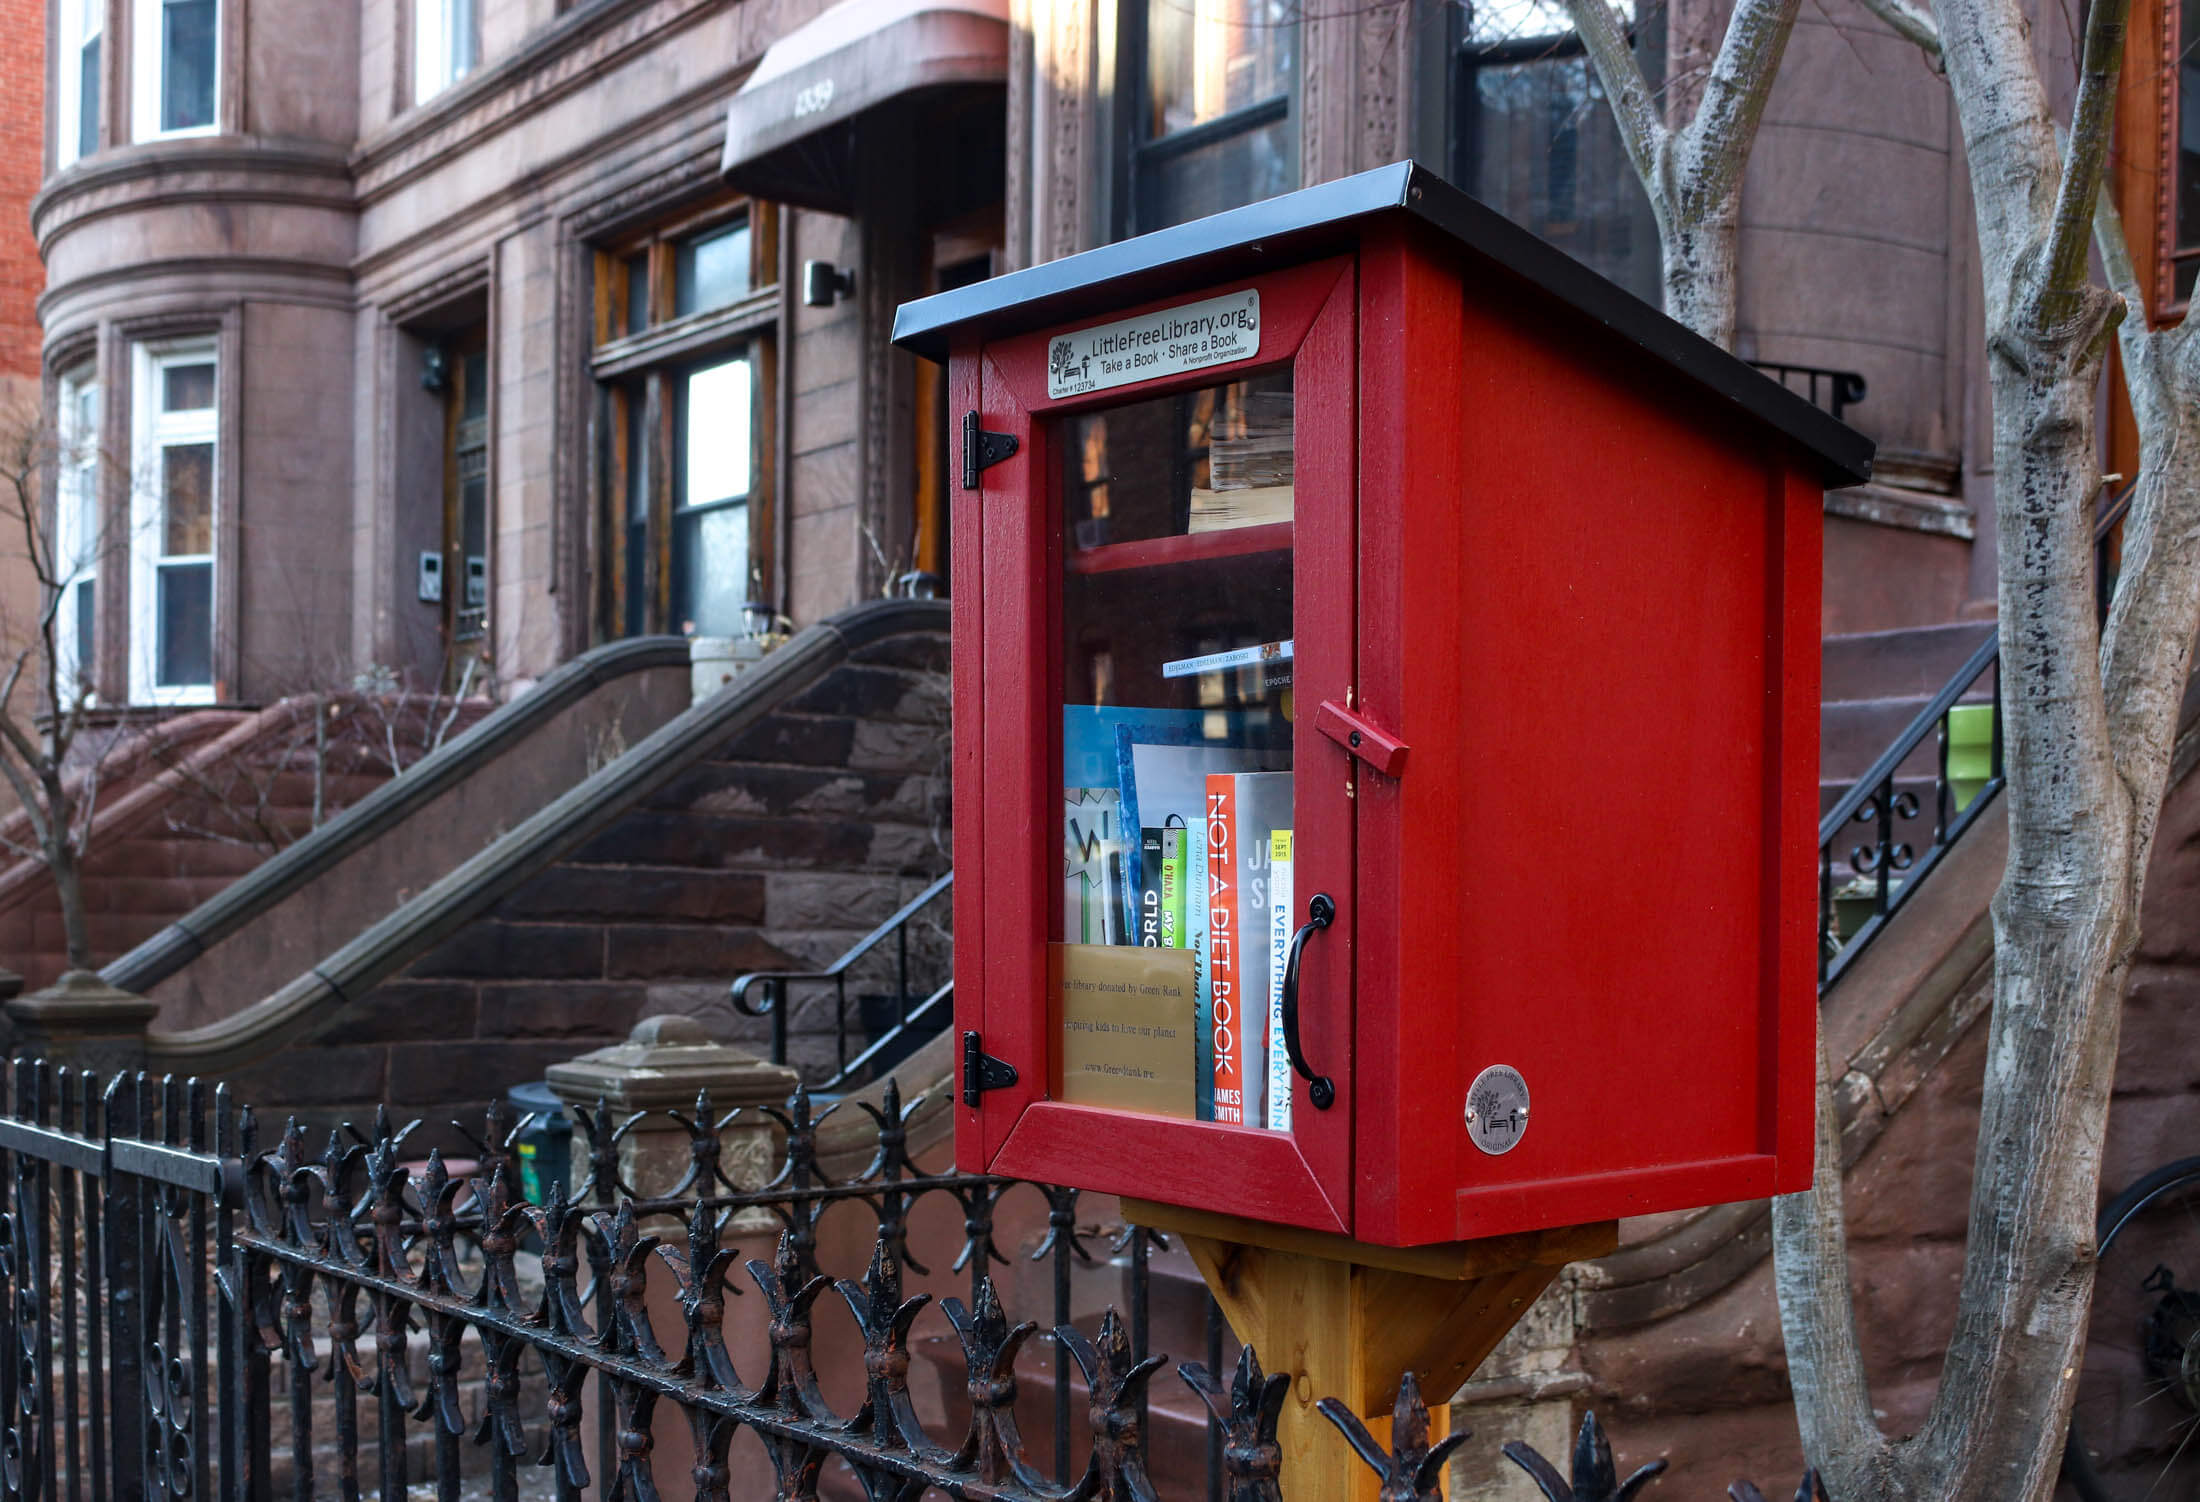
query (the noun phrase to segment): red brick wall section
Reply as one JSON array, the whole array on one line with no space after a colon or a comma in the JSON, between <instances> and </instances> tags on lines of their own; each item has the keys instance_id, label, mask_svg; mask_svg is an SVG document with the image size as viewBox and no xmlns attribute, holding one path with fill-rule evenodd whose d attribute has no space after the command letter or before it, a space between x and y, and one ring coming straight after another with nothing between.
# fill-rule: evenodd
<instances>
[{"instance_id":1,"label":"red brick wall section","mask_svg":"<svg viewBox=\"0 0 2200 1502\"><path fill-rule=\"evenodd\" d=\"M41 184L44 150L44 63L45 5L42 0L0 0L0 374L34 376L39 372L41 338L35 302L44 285L44 272L30 228L28 205Z\"/></svg>"}]
</instances>

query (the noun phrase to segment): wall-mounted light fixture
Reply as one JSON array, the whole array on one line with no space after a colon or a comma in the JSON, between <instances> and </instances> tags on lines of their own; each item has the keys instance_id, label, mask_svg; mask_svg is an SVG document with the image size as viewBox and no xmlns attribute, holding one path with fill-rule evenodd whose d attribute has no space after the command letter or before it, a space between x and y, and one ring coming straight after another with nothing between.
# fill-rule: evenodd
<instances>
[{"instance_id":1,"label":"wall-mounted light fixture","mask_svg":"<svg viewBox=\"0 0 2200 1502\"><path fill-rule=\"evenodd\" d=\"M839 298L853 295L855 282L853 270L838 268L833 262L822 260L808 260L803 263L803 305L816 308L830 308Z\"/></svg>"},{"instance_id":2,"label":"wall-mounted light fixture","mask_svg":"<svg viewBox=\"0 0 2200 1502\"><path fill-rule=\"evenodd\" d=\"M423 389L435 395L443 394L449 389L450 379L448 355L442 346L431 344L424 350L420 380Z\"/></svg>"}]
</instances>

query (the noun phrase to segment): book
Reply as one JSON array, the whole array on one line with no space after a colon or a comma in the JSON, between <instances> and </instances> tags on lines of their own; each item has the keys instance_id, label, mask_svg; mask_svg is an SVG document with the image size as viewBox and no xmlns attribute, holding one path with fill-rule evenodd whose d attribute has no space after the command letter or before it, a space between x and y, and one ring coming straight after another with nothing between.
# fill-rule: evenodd
<instances>
[{"instance_id":1,"label":"book","mask_svg":"<svg viewBox=\"0 0 2200 1502\"><path fill-rule=\"evenodd\" d=\"M1214 1120L1214 1082L1212 1046L1212 975L1209 961L1210 903L1204 817L1196 814L1185 834L1184 859L1185 935L1194 961L1194 1032L1196 1120Z\"/></svg>"},{"instance_id":2,"label":"book","mask_svg":"<svg viewBox=\"0 0 2200 1502\"><path fill-rule=\"evenodd\" d=\"M1115 895L1121 867L1121 793L1117 787L1072 787L1064 789L1064 940L1073 943L1105 944L1115 942L1119 931L1119 903Z\"/></svg>"},{"instance_id":3,"label":"book","mask_svg":"<svg viewBox=\"0 0 2200 1502\"><path fill-rule=\"evenodd\" d=\"M1270 923L1268 934L1269 983L1269 1047L1266 1093L1265 1125L1271 1130L1290 1131L1291 1125L1293 1069L1283 1044L1282 993L1288 953L1294 930L1293 850L1291 829L1276 829L1271 834L1268 879Z\"/></svg>"},{"instance_id":4,"label":"book","mask_svg":"<svg viewBox=\"0 0 2200 1502\"><path fill-rule=\"evenodd\" d=\"M1164 827L1159 831L1161 838L1160 869L1160 946L1168 948L1189 948L1186 929L1185 857L1186 828L1181 821Z\"/></svg>"},{"instance_id":5,"label":"book","mask_svg":"<svg viewBox=\"0 0 2200 1502\"><path fill-rule=\"evenodd\" d=\"M1238 990L1245 1069L1246 1124L1263 1125L1272 1052L1282 1051L1279 1031L1271 1048L1270 1008L1271 974L1269 930L1271 919L1270 868L1273 832L1292 827L1292 781L1290 772L1265 771L1235 774L1234 812L1237 825L1232 847L1237 866L1239 943L1236 951Z\"/></svg>"},{"instance_id":6,"label":"book","mask_svg":"<svg viewBox=\"0 0 2200 1502\"><path fill-rule=\"evenodd\" d=\"M1196 534L1293 521L1295 513L1294 485L1281 484L1226 490L1195 489L1191 492L1186 532Z\"/></svg>"},{"instance_id":7,"label":"book","mask_svg":"<svg viewBox=\"0 0 2200 1502\"><path fill-rule=\"evenodd\" d=\"M1162 932L1163 900L1162 895L1163 832L1159 827L1147 826L1141 830L1141 873L1135 917L1134 941L1142 947L1163 947Z\"/></svg>"},{"instance_id":8,"label":"book","mask_svg":"<svg viewBox=\"0 0 2200 1502\"><path fill-rule=\"evenodd\" d=\"M1181 822L1194 829L1204 829L1205 780L1211 773L1271 770L1290 766L1290 746L1254 746L1243 743L1249 728L1248 716L1236 711L1221 711L1218 716L1226 739L1213 739L1204 734L1206 726L1124 723L1115 727L1119 819L1123 830L1132 831ZM1126 845L1121 899L1125 908L1134 912L1145 879L1142 841L1132 837Z\"/></svg>"},{"instance_id":9,"label":"book","mask_svg":"<svg viewBox=\"0 0 2200 1502\"><path fill-rule=\"evenodd\" d=\"M1237 782L1234 774L1218 773L1206 778L1206 851L1208 862L1209 1051L1212 1059L1213 1121L1241 1125L1245 1123L1247 1075L1242 1019L1239 871L1238 855Z\"/></svg>"}]
</instances>

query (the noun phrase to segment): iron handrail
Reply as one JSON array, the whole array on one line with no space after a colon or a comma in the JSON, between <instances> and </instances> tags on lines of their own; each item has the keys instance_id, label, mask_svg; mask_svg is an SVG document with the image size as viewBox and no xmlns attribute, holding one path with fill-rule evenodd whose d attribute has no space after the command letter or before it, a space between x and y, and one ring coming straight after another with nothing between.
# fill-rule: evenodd
<instances>
[{"instance_id":1,"label":"iron handrail","mask_svg":"<svg viewBox=\"0 0 2200 1502\"><path fill-rule=\"evenodd\" d=\"M1820 932L1819 989L1825 992L1862 952L2005 786L1998 630L1993 631L1822 818L1819 828ZM1995 669L1993 714L1987 778L1951 821L1948 717L1989 668ZM1852 852L1847 863L1858 878L1873 878L1873 913L1846 941L1834 941L1833 844L1851 823L1876 824L1875 839ZM1896 818L1913 818L1920 812L1915 792L1896 787L1900 767L1923 746L1929 735L1937 739L1933 839L1922 855L1894 834ZM2128 514L2137 487L2134 481L2112 498L2098 514L2093 535L2097 623L2105 624L2114 588L2109 566L2109 542ZM1897 883L1895 872L1909 873Z\"/></svg>"},{"instance_id":2,"label":"iron handrail","mask_svg":"<svg viewBox=\"0 0 2200 1502\"><path fill-rule=\"evenodd\" d=\"M1799 393L1816 405L1823 406L1831 416L1844 421L1846 408L1861 402L1868 391L1865 377L1859 372L1762 360L1749 360L1749 365L1793 391L1787 378L1792 375L1804 377L1805 390ZM1821 397L1821 382L1825 384Z\"/></svg>"},{"instance_id":3,"label":"iron handrail","mask_svg":"<svg viewBox=\"0 0 2200 1502\"><path fill-rule=\"evenodd\" d=\"M737 977L729 987L729 1001L743 1015L772 1018L772 1062L785 1065L788 1051L787 990L794 983L833 984L836 996L837 1073L814 1087L821 1090L837 1089L889 1045L904 1037L913 1024L930 1018L937 1004L952 993L952 980L910 1009L908 927L918 914L953 885L953 870L944 873L822 969L747 972ZM896 1022L851 1060L847 1048L846 981L853 967L890 938L897 944ZM766 989L761 1003L751 997L758 985Z\"/></svg>"}]
</instances>

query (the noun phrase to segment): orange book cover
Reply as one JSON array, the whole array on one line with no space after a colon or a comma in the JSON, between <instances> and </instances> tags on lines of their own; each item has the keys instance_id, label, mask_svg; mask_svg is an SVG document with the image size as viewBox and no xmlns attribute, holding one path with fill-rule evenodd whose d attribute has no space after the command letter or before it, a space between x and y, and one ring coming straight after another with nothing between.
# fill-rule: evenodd
<instances>
[{"instance_id":1,"label":"orange book cover","mask_svg":"<svg viewBox=\"0 0 2200 1502\"><path fill-rule=\"evenodd\" d=\"M1245 1124L1245 1095L1238 881L1237 778L1229 773L1212 773L1206 781L1206 830L1209 882L1209 967L1212 987L1211 1020L1213 1119L1220 1123Z\"/></svg>"}]
</instances>

